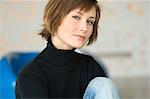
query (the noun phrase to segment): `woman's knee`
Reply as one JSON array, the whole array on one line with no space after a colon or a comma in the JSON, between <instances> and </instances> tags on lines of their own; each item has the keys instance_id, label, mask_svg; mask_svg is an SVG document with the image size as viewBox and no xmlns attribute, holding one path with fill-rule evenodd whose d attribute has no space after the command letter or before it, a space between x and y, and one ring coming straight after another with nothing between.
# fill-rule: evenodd
<instances>
[{"instance_id":1,"label":"woman's knee","mask_svg":"<svg viewBox=\"0 0 150 99\"><path fill-rule=\"evenodd\" d=\"M119 96L118 90L116 86L110 78L101 77L97 77L94 79L89 83L84 95L84 99L91 99L91 96L92 97L93 97L92 99L116 99L120 99ZM90 98L88 98L86 97L90 97Z\"/></svg>"}]
</instances>

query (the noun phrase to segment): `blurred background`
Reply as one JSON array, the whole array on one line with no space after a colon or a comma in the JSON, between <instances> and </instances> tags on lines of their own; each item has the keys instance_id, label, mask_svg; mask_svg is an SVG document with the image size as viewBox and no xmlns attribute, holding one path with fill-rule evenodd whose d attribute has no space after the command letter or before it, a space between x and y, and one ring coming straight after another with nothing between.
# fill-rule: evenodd
<instances>
[{"instance_id":1,"label":"blurred background","mask_svg":"<svg viewBox=\"0 0 150 99\"><path fill-rule=\"evenodd\" d=\"M101 6L102 10L102 14L101 19L99 25L99 34L97 42L91 46L82 48L89 52L101 60L105 66L109 75L114 81L117 85L122 99L150 99L150 41L149 36L150 38L150 29L149 31L150 23L149 17L150 1L148 0L98 0ZM18 58L17 54L20 53L27 54L31 53L33 55L30 57L35 57L37 53L38 53L44 49L46 45L46 41L39 36L38 33L42 28L42 22L43 24L42 17L44 8L47 0L0 0L0 62L0 99L14 99L14 92L15 81L18 71L19 67L14 67L17 62L12 63L12 57ZM8 60L7 63L4 59Z\"/></svg>"}]
</instances>

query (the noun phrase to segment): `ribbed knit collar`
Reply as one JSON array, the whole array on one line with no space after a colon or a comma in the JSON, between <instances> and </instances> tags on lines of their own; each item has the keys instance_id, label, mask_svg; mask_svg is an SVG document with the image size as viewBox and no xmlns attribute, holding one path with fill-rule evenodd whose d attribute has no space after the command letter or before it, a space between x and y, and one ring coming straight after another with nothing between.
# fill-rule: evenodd
<instances>
[{"instance_id":1,"label":"ribbed knit collar","mask_svg":"<svg viewBox=\"0 0 150 99\"><path fill-rule=\"evenodd\" d=\"M45 48L43 55L42 56L44 55L44 60L46 60L46 64L47 64L53 67L53 65L55 69L56 68L58 67L60 69L67 70L65 69L69 70L67 69L71 70L68 68L73 68L69 66L71 65L76 61L74 61L76 54L75 49L69 50L62 50L55 48L50 39L47 44L46 50Z\"/></svg>"},{"instance_id":2,"label":"ribbed knit collar","mask_svg":"<svg viewBox=\"0 0 150 99\"><path fill-rule=\"evenodd\" d=\"M70 55L69 56L73 53L74 53L75 49L69 50L57 49L53 44L51 40L52 39L49 39L47 45L48 49L52 51L56 54L66 56Z\"/></svg>"}]
</instances>

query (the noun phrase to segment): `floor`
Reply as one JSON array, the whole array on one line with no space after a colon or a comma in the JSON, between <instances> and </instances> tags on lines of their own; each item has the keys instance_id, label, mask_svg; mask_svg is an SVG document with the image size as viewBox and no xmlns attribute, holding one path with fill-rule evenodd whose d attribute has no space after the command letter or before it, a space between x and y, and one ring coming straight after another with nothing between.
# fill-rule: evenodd
<instances>
[{"instance_id":1,"label":"floor","mask_svg":"<svg viewBox=\"0 0 150 99\"><path fill-rule=\"evenodd\" d=\"M144 78L124 78L126 79L121 78L113 79L114 81L117 85L120 93L121 99L150 99L150 78L146 77Z\"/></svg>"}]
</instances>

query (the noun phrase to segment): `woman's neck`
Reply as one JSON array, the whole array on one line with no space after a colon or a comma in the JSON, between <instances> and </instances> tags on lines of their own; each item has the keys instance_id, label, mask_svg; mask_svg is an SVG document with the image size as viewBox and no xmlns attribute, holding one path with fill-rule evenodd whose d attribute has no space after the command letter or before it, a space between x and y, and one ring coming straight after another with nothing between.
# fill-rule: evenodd
<instances>
[{"instance_id":1,"label":"woman's neck","mask_svg":"<svg viewBox=\"0 0 150 99\"><path fill-rule=\"evenodd\" d=\"M67 50L72 50L73 48L72 47L68 45L64 42L56 35L57 36L52 36L51 39L52 44L53 44L56 49Z\"/></svg>"}]
</instances>

